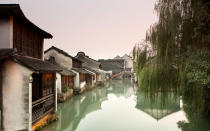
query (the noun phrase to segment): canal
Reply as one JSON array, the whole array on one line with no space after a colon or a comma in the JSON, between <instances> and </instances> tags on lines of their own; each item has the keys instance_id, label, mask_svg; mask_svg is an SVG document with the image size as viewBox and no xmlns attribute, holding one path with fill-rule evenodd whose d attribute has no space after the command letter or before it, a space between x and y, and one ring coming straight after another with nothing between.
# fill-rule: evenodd
<instances>
[{"instance_id":1,"label":"canal","mask_svg":"<svg viewBox=\"0 0 210 131\"><path fill-rule=\"evenodd\" d=\"M186 116L186 114L182 108L182 101L173 93L164 97L158 96L154 99L149 99L152 97L149 97L142 92L137 91L136 85L129 81L117 81L113 81L109 83L105 86L88 91L81 95L75 96L71 99L64 103L58 105L58 115L59 119L55 122L42 129L42 131L177 131L181 130L178 123L182 123L186 122L190 123ZM200 125L199 129L205 130L207 128L203 121Z\"/></svg>"}]
</instances>

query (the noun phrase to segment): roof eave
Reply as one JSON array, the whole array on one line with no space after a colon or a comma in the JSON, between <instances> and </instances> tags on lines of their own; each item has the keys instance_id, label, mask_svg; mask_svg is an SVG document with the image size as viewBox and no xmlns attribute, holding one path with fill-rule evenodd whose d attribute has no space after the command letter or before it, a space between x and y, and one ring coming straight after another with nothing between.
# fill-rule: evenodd
<instances>
[{"instance_id":1,"label":"roof eave","mask_svg":"<svg viewBox=\"0 0 210 131\"><path fill-rule=\"evenodd\" d=\"M19 4L0 4L0 16L13 16L18 18L22 20L27 24L30 26L31 26L40 33L42 37L47 39L51 39L54 37L51 34L43 30L37 26L33 23L27 18L26 17L22 11Z\"/></svg>"}]
</instances>

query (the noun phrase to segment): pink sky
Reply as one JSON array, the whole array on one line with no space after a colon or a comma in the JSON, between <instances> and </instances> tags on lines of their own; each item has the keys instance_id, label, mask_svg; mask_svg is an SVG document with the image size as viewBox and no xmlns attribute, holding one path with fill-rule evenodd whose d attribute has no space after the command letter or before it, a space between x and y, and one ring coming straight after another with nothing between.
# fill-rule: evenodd
<instances>
[{"instance_id":1,"label":"pink sky","mask_svg":"<svg viewBox=\"0 0 210 131\"><path fill-rule=\"evenodd\" d=\"M46 49L53 45L67 51L70 55L75 56L78 51L84 51L88 55L93 58L98 59L105 58L112 58L118 55L122 55L126 53L130 53L135 43L140 41L145 38L146 31L152 23L156 22L156 15L154 12L154 4L156 0L18 0L25 15L34 23L38 26L50 33L55 37L50 40L45 40L45 49ZM16 0L1 0L0 4L1 3L13 3L18 1Z\"/></svg>"}]
</instances>

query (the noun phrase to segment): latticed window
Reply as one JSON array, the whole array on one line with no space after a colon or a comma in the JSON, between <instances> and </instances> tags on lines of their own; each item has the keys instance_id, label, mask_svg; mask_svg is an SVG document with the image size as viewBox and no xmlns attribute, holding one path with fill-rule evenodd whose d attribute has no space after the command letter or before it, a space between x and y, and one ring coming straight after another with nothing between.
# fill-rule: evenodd
<instances>
[{"instance_id":1,"label":"latticed window","mask_svg":"<svg viewBox=\"0 0 210 131\"><path fill-rule=\"evenodd\" d=\"M42 79L42 97L49 96L47 95L53 94L53 90L54 84L53 74L43 74Z\"/></svg>"}]
</instances>

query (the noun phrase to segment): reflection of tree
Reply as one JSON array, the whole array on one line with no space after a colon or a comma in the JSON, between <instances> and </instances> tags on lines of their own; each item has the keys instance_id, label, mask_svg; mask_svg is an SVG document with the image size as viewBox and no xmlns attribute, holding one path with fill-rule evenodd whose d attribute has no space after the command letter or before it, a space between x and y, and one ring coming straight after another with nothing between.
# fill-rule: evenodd
<instances>
[{"instance_id":1,"label":"reflection of tree","mask_svg":"<svg viewBox=\"0 0 210 131\"><path fill-rule=\"evenodd\" d=\"M154 97L149 97L144 93L146 92L138 92L137 95L137 101L136 108L141 110L153 117L154 119L159 120L168 115L178 111L180 110L180 101L179 97L177 97L174 93L170 93L170 95L163 94L159 92L160 93L154 94L153 93ZM149 95L152 96L152 94Z\"/></svg>"},{"instance_id":2,"label":"reflection of tree","mask_svg":"<svg viewBox=\"0 0 210 131\"><path fill-rule=\"evenodd\" d=\"M208 117L201 116L198 114L192 111L193 110L189 108L191 107L185 107L184 105L184 110L186 114L187 118L189 122L183 121L179 121L178 123L179 129L180 127L182 131L209 131L210 129L210 121Z\"/></svg>"},{"instance_id":3,"label":"reflection of tree","mask_svg":"<svg viewBox=\"0 0 210 131\"><path fill-rule=\"evenodd\" d=\"M184 121L179 121L178 124L179 128L183 129L181 130L184 131L209 131L210 129L210 112L209 99L210 89L205 88L199 90L196 88L191 87L191 90L184 90L183 93L183 102L184 104L183 109L185 112L188 119L188 122ZM205 89L205 91L203 90Z\"/></svg>"}]
</instances>

